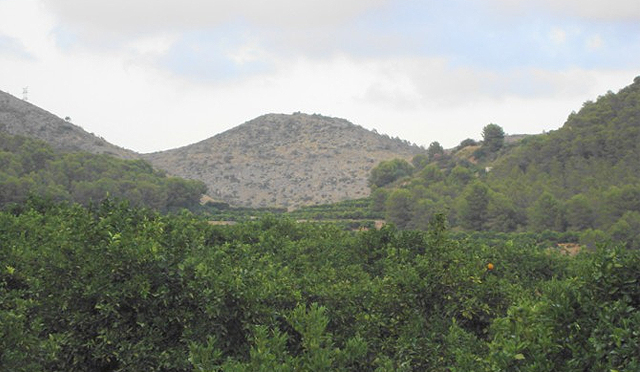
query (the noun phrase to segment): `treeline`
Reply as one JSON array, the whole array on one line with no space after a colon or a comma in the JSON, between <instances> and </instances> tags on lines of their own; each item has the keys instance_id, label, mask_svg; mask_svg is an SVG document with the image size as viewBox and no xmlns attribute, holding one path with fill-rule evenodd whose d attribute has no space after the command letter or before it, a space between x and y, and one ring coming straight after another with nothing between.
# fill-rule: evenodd
<instances>
[{"instance_id":1,"label":"treeline","mask_svg":"<svg viewBox=\"0 0 640 372\"><path fill-rule=\"evenodd\" d=\"M432 219L428 232L404 231L391 227L352 234L331 225L297 223L285 218L268 217L231 226L213 226L187 212L164 214L108 201L88 207L31 200L0 213L0 369L10 371L518 371L632 371L640 369L640 302L640 251L601 247L570 258L509 235L496 240L462 235L452 238L441 215Z\"/></svg>"},{"instance_id":2,"label":"treeline","mask_svg":"<svg viewBox=\"0 0 640 372\"><path fill-rule=\"evenodd\" d=\"M167 211L182 208L192 208L198 206L201 195L206 192L206 186L201 182L168 177L163 173L154 169L150 164L142 160L122 160L106 155L97 155L79 152L69 153L57 152L44 142L30 138L0 133L0 207L12 203L23 203L31 194L50 198L55 201L72 201L87 205L93 202L99 202L108 196L128 200L133 204Z\"/></svg>"},{"instance_id":3,"label":"treeline","mask_svg":"<svg viewBox=\"0 0 640 372\"><path fill-rule=\"evenodd\" d=\"M633 84L614 94L610 92L594 102L587 102L578 113L573 113L561 129L541 135L529 136L517 143L506 143L503 130L493 123L485 127L481 144L467 139L450 152L445 152L435 141L425 154L416 156L411 163L401 160L395 160L382 163L373 171L370 178L374 208L384 213L389 220L404 228L425 228L432 215L445 212L454 227L465 230L484 231L581 231L592 237L609 234L635 247L640 247L640 86L640 78L636 78Z\"/></svg>"}]
</instances>

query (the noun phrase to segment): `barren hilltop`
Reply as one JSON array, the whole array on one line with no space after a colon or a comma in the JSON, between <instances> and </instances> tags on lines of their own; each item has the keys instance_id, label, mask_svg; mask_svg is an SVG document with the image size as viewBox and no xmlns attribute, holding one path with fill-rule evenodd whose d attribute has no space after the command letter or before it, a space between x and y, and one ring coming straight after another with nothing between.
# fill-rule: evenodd
<instances>
[{"instance_id":1,"label":"barren hilltop","mask_svg":"<svg viewBox=\"0 0 640 372\"><path fill-rule=\"evenodd\" d=\"M406 141L382 135L353 124L346 120L316 115L296 113L291 115L279 114L270 114L259 117L218 135L194 144L176 149L143 155L146 160L174 175L203 181L208 185L210 196L234 205L256 207L276 206L283 207L295 207L364 197L368 195L367 178L370 170L380 161L395 158L404 158L408 160L423 149Z\"/></svg>"}]
</instances>

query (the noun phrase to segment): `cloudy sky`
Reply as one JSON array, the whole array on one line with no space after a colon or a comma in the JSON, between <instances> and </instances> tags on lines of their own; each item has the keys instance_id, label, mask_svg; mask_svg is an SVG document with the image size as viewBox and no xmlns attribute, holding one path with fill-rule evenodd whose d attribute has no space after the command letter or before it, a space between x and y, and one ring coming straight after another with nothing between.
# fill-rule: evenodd
<instances>
[{"instance_id":1,"label":"cloudy sky","mask_svg":"<svg viewBox=\"0 0 640 372\"><path fill-rule=\"evenodd\" d=\"M145 153L182 146L202 140L266 113L290 113L298 111L344 118L358 125L426 146L434 140L451 148L467 137L479 139L482 127L491 122L502 126L508 134L535 133L559 128L572 110L579 110L583 102L630 84L640 72L640 0L625 0L202 0L0 0L0 89L21 98L26 86L29 101L121 146Z\"/></svg>"}]
</instances>

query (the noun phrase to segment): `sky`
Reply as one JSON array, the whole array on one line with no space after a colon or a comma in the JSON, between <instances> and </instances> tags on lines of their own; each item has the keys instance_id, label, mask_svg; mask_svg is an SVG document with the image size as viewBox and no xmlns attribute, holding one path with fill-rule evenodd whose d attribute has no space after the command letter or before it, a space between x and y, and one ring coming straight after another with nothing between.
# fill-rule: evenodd
<instances>
[{"instance_id":1,"label":"sky","mask_svg":"<svg viewBox=\"0 0 640 372\"><path fill-rule=\"evenodd\" d=\"M500 125L508 134L539 133L560 128L570 113L579 110L584 102L631 84L640 73L640 0L257 0L109 0L0 0L0 90L21 98L27 87L27 100L117 145L144 153L181 147L213 136L264 114L303 112L347 119L355 124L426 147L435 140L448 149L468 138L481 139L482 128L491 122Z\"/></svg>"}]
</instances>

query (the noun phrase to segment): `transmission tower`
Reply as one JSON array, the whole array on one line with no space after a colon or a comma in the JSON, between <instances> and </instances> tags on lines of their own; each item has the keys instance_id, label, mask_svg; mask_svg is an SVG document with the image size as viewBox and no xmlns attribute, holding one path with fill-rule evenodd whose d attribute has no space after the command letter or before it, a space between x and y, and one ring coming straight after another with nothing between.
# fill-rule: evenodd
<instances>
[{"instance_id":1,"label":"transmission tower","mask_svg":"<svg viewBox=\"0 0 640 372\"><path fill-rule=\"evenodd\" d=\"M23 99L24 101L28 101L28 86L23 88Z\"/></svg>"}]
</instances>

